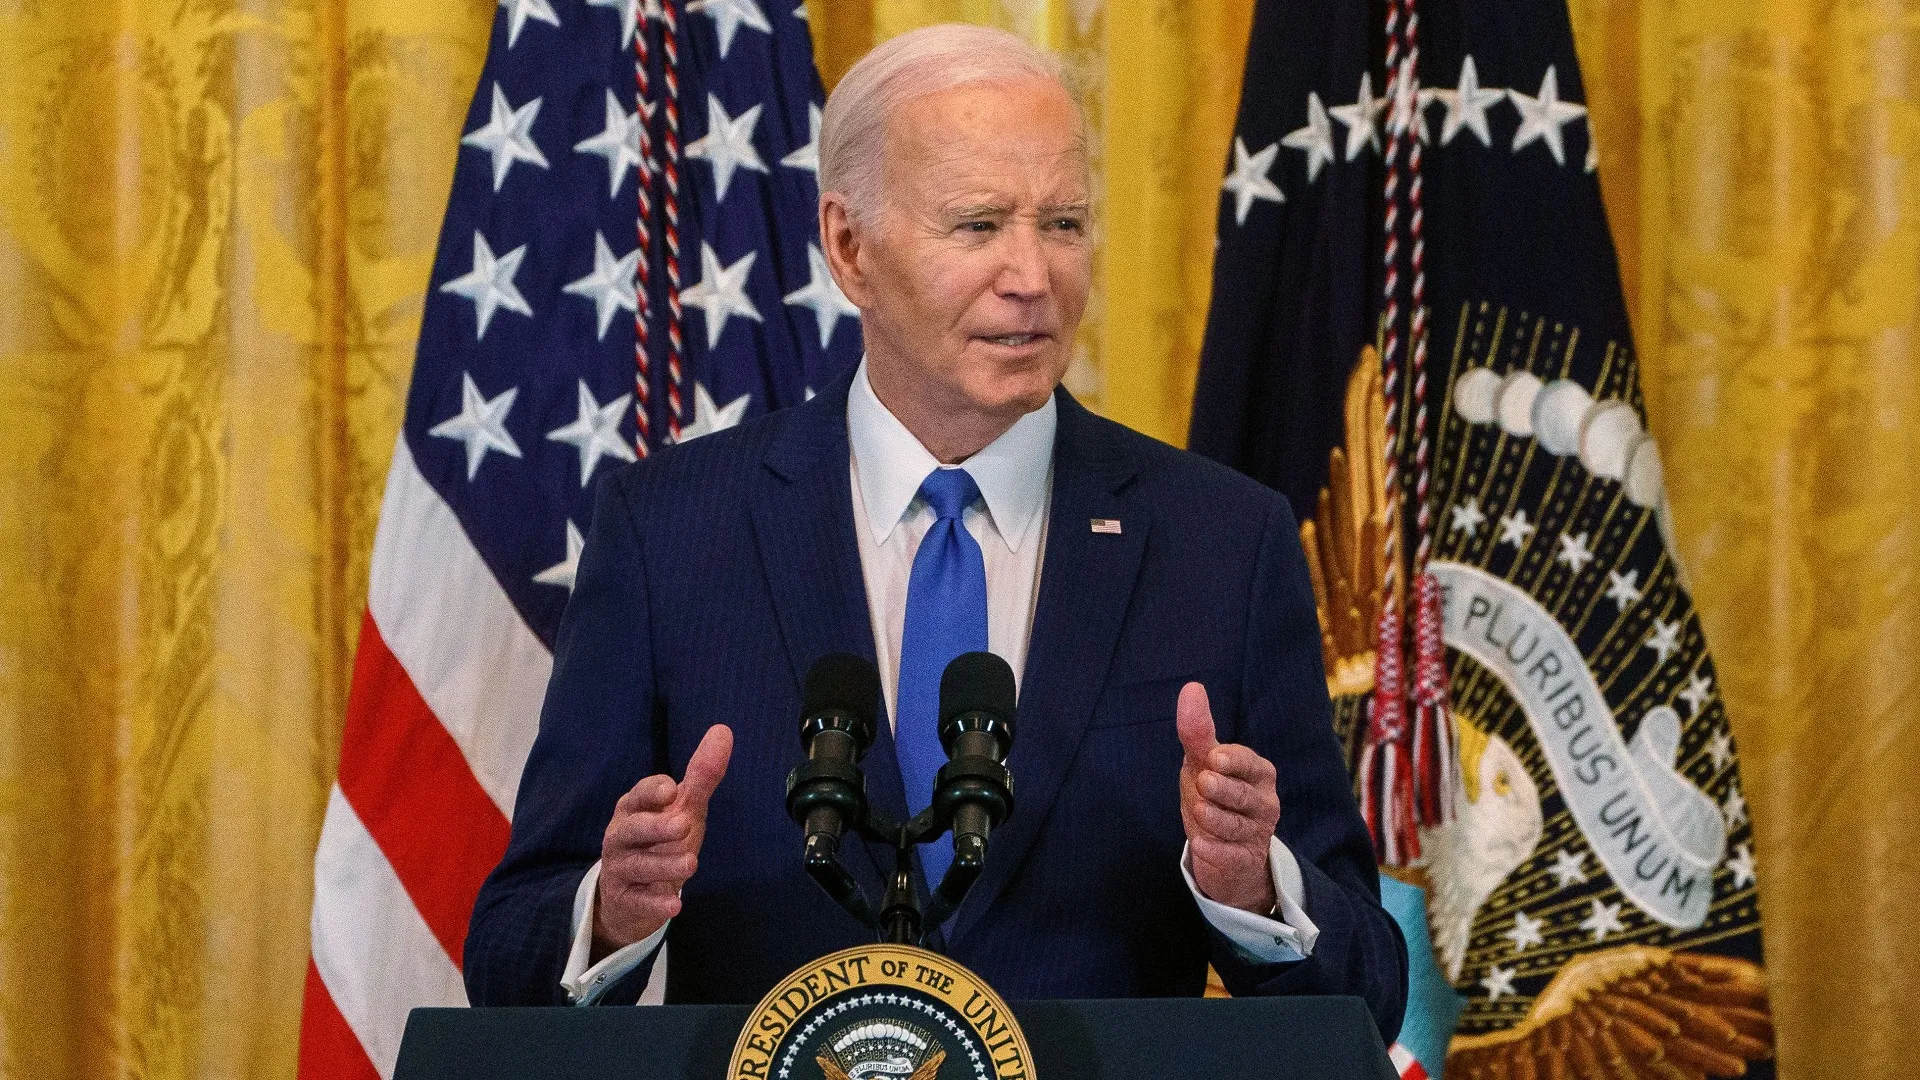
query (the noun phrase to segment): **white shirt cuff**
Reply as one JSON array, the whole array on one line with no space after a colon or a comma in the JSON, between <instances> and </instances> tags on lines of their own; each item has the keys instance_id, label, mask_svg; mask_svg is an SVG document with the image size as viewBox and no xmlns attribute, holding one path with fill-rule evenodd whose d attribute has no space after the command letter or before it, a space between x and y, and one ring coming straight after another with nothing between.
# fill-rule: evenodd
<instances>
[{"instance_id":1,"label":"white shirt cuff","mask_svg":"<svg viewBox=\"0 0 1920 1080\"><path fill-rule=\"evenodd\" d=\"M576 891L572 910L571 925L572 945L561 981L570 1001L582 1005L592 1005L607 989L649 958L663 943L670 922L642 940L631 943L604 957L599 963L589 966L593 939L594 909L601 866L597 860L584 876Z\"/></svg>"},{"instance_id":2,"label":"white shirt cuff","mask_svg":"<svg viewBox=\"0 0 1920 1080\"><path fill-rule=\"evenodd\" d=\"M1254 963L1294 962L1310 956L1319 932L1300 902L1305 898L1304 880L1295 856L1278 837L1272 837L1269 848L1269 865L1278 901L1278 919L1264 917L1218 903L1202 894L1192 875L1190 845L1183 846L1180 862L1182 874L1206 920Z\"/></svg>"}]
</instances>

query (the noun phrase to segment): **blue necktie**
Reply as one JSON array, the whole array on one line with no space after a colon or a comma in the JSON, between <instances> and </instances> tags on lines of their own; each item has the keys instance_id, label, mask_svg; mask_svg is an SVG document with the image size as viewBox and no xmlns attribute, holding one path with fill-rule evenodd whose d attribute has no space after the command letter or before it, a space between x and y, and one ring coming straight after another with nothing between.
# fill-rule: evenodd
<instances>
[{"instance_id":1,"label":"blue necktie","mask_svg":"<svg viewBox=\"0 0 1920 1080\"><path fill-rule=\"evenodd\" d=\"M938 517L920 541L910 574L900 657L895 739L909 808L917 814L931 803L935 776L947 759L938 736L940 680L948 663L961 654L988 649L988 612L986 579L982 549L963 524L962 513L980 496L974 480L964 469L934 469L918 491ZM950 839L944 837L919 849L929 888L936 888L953 858Z\"/></svg>"}]
</instances>

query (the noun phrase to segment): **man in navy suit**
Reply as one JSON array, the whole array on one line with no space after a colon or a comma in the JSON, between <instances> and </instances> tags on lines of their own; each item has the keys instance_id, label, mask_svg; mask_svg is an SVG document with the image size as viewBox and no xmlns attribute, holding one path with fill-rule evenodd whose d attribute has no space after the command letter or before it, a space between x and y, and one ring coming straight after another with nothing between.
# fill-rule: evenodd
<instances>
[{"instance_id":1,"label":"man in navy suit","mask_svg":"<svg viewBox=\"0 0 1920 1080\"><path fill-rule=\"evenodd\" d=\"M872 805L897 819L928 801L917 777L932 739L928 679L971 640L1006 658L1019 678L1015 813L994 833L985 871L941 934L946 951L1012 999L1200 994L1210 962L1234 994L1359 994L1390 1042L1405 1006L1405 945L1378 901L1373 857L1330 726L1314 603L1294 522L1282 497L1237 474L1091 415L1061 388L1091 274L1087 162L1081 118L1046 58L1009 34L943 26L898 37L863 59L833 92L820 133L821 231L833 277L862 314L868 358L809 403L657 454L603 482L559 639L538 737L524 771L508 853L482 889L467 939L464 974L474 1004L633 1002L665 945L667 1001L751 1003L802 962L872 938L801 870L801 830L786 817L783 777L802 755L795 728L804 673L823 654L849 651L877 661L888 712L864 761ZM880 893L891 849L847 838L842 857L870 896Z\"/></svg>"}]
</instances>

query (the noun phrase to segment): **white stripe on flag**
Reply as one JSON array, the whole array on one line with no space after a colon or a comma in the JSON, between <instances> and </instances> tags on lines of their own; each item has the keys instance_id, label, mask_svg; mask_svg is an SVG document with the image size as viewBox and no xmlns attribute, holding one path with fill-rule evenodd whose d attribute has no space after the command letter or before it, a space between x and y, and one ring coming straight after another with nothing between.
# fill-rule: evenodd
<instances>
[{"instance_id":1,"label":"white stripe on flag","mask_svg":"<svg viewBox=\"0 0 1920 1080\"><path fill-rule=\"evenodd\" d=\"M369 609L387 644L423 698L459 746L480 785L510 821L519 778L536 733L541 705L552 666L551 654L528 627L470 541L453 512L419 472L403 435L397 442L376 534L369 587Z\"/></svg>"},{"instance_id":2,"label":"white stripe on flag","mask_svg":"<svg viewBox=\"0 0 1920 1080\"><path fill-rule=\"evenodd\" d=\"M386 858L336 784L331 792L316 856L312 935L313 960L331 998L383 1079L392 1077L409 1009L419 1006L466 1006L462 976L420 915Z\"/></svg>"}]
</instances>

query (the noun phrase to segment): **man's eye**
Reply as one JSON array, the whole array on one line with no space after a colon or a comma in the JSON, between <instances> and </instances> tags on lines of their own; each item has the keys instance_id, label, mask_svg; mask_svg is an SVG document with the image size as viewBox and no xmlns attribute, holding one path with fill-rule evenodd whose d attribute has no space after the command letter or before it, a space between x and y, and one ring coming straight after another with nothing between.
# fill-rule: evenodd
<instances>
[{"instance_id":1,"label":"man's eye","mask_svg":"<svg viewBox=\"0 0 1920 1080\"><path fill-rule=\"evenodd\" d=\"M986 221L968 221L960 224L959 231L983 234L993 231L993 223Z\"/></svg>"},{"instance_id":2,"label":"man's eye","mask_svg":"<svg viewBox=\"0 0 1920 1080\"><path fill-rule=\"evenodd\" d=\"M1065 217L1054 220L1053 226L1057 231L1080 232L1084 230L1084 224L1079 218Z\"/></svg>"}]
</instances>

